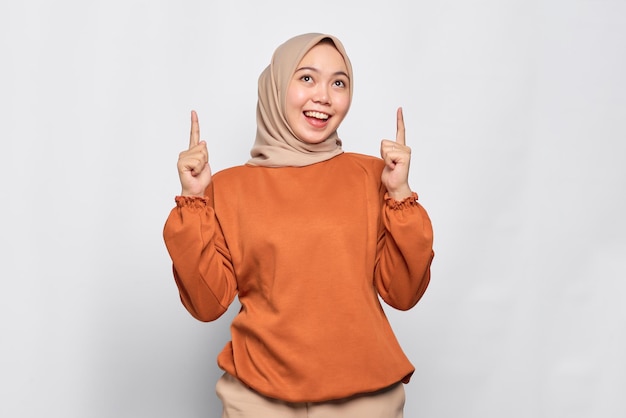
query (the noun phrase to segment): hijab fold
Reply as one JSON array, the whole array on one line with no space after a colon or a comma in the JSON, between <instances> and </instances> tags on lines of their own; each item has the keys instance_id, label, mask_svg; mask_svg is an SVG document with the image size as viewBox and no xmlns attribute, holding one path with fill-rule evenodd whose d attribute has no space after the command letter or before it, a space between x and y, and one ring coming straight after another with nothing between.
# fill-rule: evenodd
<instances>
[{"instance_id":1,"label":"hijab fold","mask_svg":"<svg viewBox=\"0 0 626 418\"><path fill-rule=\"evenodd\" d=\"M350 98L352 98L352 66L341 42L332 35L317 33L308 33L291 38L277 48L273 55L270 63L261 74L258 81L258 98L256 115L257 121L257 129L255 142L250 152L251 158L247 163L253 165L269 167L304 166L324 161L342 153L342 143L335 130L326 140L317 144L308 144L301 141L296 137L287 121L285 105L288 87L296 68L306 53L324 39L330 39L344 59L350 80Z\"/></svg>"}]
</instances>

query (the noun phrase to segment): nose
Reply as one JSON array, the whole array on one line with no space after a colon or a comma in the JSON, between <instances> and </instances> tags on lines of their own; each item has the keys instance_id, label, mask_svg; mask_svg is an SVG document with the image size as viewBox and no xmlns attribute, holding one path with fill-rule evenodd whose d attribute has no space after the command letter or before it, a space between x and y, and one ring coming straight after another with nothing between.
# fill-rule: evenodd
<instances>
[{"instance_id":1,"label":"nose","mask_svg":"<svg viewBox=\"0 0 626 418\"><path fill-rule=\"evenodd\" d=\"M323 84L319 84L317 87L313 100L316 103L325 104L327 105L331 104L331 100L328 86L327 86Z\"/></svg>"}]
</instances>

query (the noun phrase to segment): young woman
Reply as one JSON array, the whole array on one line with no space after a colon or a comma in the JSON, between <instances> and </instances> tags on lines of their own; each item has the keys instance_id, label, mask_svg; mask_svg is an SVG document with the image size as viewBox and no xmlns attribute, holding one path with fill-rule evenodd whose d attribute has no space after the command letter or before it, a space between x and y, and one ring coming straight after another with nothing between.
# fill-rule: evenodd
<instances>
[{"instance_id":1,"label":"young woman","mask_svg":"<svg viewBox=\"0 0 626 418\"><path fill-rule=\"evenodd\" d=\"M242 307L230 326L232 339L218 356L218 364L225 372L216 386L224 407L223 417L374 417L401 418L404 404L404 385L415 371L396 340L378 298L398 309L408 310L418 302L429 284L433 236L430 220L408 183L411 148L406 146L402 110L397 109L397 139L381 141L381 158L343 152L337 130L350 108L353 78L351 64L340 40L330 35L312 33L294 37L278 47L259 79L256 140L251 151L251 159L244 165L211 174L206 143L200 140L198 116L192 111L189 148L179 155L178 168L182 189L164 227L164 238L173 263L174 276L185 308L200 321L212 321L224 313L237 295Z\"/></svg>"}]
</instances>

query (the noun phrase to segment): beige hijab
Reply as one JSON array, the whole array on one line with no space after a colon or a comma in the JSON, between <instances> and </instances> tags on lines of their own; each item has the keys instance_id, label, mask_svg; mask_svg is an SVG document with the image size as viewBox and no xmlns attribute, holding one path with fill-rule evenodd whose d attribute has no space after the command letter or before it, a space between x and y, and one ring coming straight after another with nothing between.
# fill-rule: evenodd
<instances>
[{"instance_id":1,"label":"beige hijab","mask_svg":"<svg viewBox=\"0 0 626 418\"><path fill-rule=\"evenodd\" d=\"M305 166L327 160L343 152L340 140L336 131L331 134L326 140L318 144L307 144L299 140L294 134L285 117L285 102L288 86L297 66L308 51L317 44L324 39L329 38L343 57L347 68L351 83L350 98L352 97L352 66L341 42L333 36L319 33L310 33L297 36L288 40L277 48L273 55L270 65L261 73L258 82L257 130L255 143L250 152L251 157L247 164L270 167Z\"/></svg>"}]
</instances>

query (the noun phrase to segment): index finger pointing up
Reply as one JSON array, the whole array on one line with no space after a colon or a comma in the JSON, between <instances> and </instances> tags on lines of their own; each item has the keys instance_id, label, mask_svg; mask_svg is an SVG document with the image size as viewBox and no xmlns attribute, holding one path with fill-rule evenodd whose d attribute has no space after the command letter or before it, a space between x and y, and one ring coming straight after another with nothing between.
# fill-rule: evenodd
<instances>
[{"instance_id":1,"label":"index finger pointing up","mask_svg":"<svg viewBox=\"0 0 626 418\"><path fill-rule=\"evenodd\" d=\"M191 113L191 127L189 147L190 149L195 146L199 144L200 140L200 133L198 117L196 111L192 110Z\"/></svg>"},{"instance_id":2,"label":"index finger pointing up","mask_svg":"<svg viewBox=\"0 0 626 418\"><path fill-rule=\"evenodd\" d=\"M400 106L397 110L397 126L396 143L403 145L405 145L405 126L404 124L402 108Z\"/></svg>"}]
</instances>

